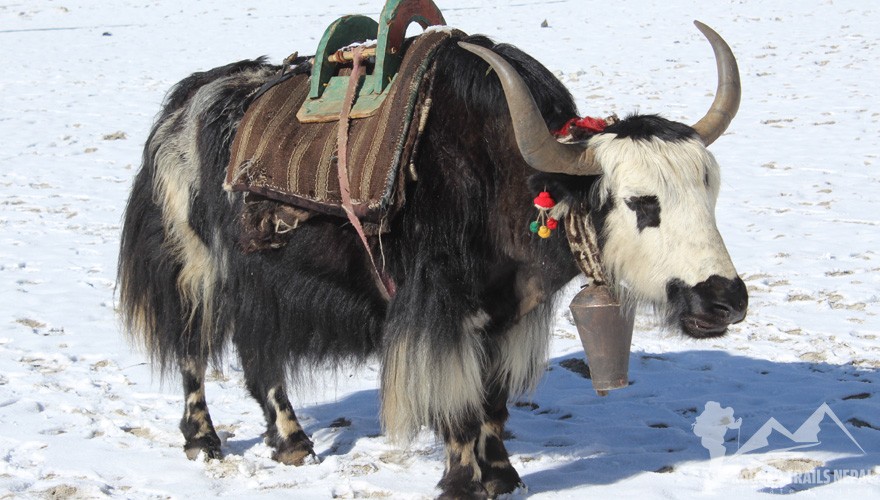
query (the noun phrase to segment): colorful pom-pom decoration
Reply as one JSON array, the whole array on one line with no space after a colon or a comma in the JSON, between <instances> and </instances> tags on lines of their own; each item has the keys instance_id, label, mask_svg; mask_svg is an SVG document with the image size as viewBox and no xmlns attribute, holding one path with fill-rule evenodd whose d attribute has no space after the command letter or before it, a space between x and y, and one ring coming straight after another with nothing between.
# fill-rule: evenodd
<instances>
[{"instance_id":1,"label":"colorful pom-pom decoration","mask_svg":"<svg viewBox=\"0 0 880 500\"><path fill-rule=\"evenodd\" d=\"M530 227L530 231L537 234L540 238L545 239L551 236L553 230L557 229L558 225L558 221L548 215L550 210L556 206L556 202L552 197L549 192L545 190L540 192L533 200L534 205L539 211L537 220L531 222Z\"/></svg>"},{"instance_id":2,"label":"colorful pom-pom decoration","mask_svg":"<svg viewBox=\"0 0 880 500\"><path fill-rule=\"evenodd\" d=\"M539 210L544 209L551 209L556 205L555 200L551 197L550 193L546 191L542 191L534 200L534 204Z\"/></svg>"}]
</instances>

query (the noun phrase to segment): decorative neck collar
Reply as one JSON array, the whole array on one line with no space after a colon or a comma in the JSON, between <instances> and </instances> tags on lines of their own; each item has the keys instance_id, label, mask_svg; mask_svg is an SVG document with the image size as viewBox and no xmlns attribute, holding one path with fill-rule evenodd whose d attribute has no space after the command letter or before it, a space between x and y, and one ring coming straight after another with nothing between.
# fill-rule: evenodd
<instances>
[{"instance_id":1,"label":"decorative neck collar","mask_svg":"<svg viewBox=\"0 0 880 500\"><path fill-rule=\"evenodd\" d=\"M593 286L607 285L607 279L601 264L601 252L599 248L596 231L591 219L590 213L580 214L574 210L570 210L566 219L566 233L570 248L579 268L591 281Z\"/></svg>"}]
</instances>

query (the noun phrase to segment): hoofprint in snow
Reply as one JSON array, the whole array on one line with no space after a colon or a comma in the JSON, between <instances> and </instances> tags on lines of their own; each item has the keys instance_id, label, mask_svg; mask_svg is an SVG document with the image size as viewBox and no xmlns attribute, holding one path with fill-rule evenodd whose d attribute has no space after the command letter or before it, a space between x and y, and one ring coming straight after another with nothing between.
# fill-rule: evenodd
<instances>
[{"instance_id":1,"label":"hoofprint in snow","mask_svg":"<svg viewBox=\"0 0 880 500\"><path fill-rule=\"evenodd\" d=\"M875 194L880 186L880 113L876 112L880 8L865 2L807 2L773 5L676 2L493 1L481 3L439 0L449 24L517 45L555 71L576 97L583 115L654 111L685 122L705 109L713 89L712 54L690 21L696 17L716 28L731 43L740 63L745 98L733 126L712 148L724 170L717 215L727 246L751 293L750 314L723 339L698 342L660 331L647 314L637 319L629 387L600 399L579 372L582 350L566 307L578 283L561 296L547 374L532 398L512 403L508 447L531 496L559 498L606 497L687 498L696 495L750 497L807 490L825 497L877 497L880 456L880 304L880 202ZM293 51L312 52L326 25L342 15L355 12L377 18L381 2L332 1L293 6L290 2L185 4L69 2L34 1L0 5L0 138L0 497L102 497L149 498L222 496L231 498L430 497L442 472L442 447L426 432L406 449L395 448L380 434L375 364L314 375L294 404L322 462L297 468L274 463L261 439L262 413L246 394L235 357L207 383L208 399L227 454L222 461L187 461L176 425L184 406L177 381L154 378L144 356L125 345L114 310L115 265L121 214L146 135L166 89L189 73L265 53L278 62ZM755 435L765 437L768 445L738 453ZM816 427L816 434L798 431L806 422Z\"/></svg>"}]
</instances>

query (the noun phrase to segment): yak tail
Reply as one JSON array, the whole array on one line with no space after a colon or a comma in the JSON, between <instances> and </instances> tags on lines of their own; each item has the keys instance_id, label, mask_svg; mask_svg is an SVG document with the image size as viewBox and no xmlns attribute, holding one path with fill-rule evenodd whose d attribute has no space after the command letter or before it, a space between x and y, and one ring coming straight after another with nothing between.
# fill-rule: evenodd
<instances>
[{"instance_id":1,"label":"yak tail","mask_svg":"<svg viewBox=\"0 0 880 500\"><path fill-rule=\"evenodd\" d=\"M227 328L220 328L218 298L226 261L226 248L222 244L216 227L193 228L191 211L197 203L207 203L204 198L219 199L224 196L217 185L218 193L200 193L203 176L217 176L223 160L209 155L228 154L228 144L217 144L203 151L202 139L207 136L224 137L220 142L231 140L228 132L239 117L230 113L227 101L239 99L264 82L270 71L262 60L240 62L190 76L172 89L146 143L141 168L135 179L124 217L119 258L117 287L121 317L125 329L131 340L145 348L163 372L184 356L219 359Z\"/></svg>"},{"instance_id":2,"label":"yak tail","mask_svg":"<svg viewBox=\"0 0 880 500\"><path fill-rule=\"evenodd\" d=\"M186 157L167 150L179 149L182 137L164 134L171 126L160 122L154 129L147 144L141 171L136 176L124 218L118 267L118 287L120 312L125 330L132 340L146 349L163 372L183 356L197 356L203 360L212 353L214 296L219 274L218 263L211 250L197 235L188 222L191 203L193 174L199 166L186 163ZM180 115L174 115L169 119L176 120Z\"/></svg>"}]
</instances>

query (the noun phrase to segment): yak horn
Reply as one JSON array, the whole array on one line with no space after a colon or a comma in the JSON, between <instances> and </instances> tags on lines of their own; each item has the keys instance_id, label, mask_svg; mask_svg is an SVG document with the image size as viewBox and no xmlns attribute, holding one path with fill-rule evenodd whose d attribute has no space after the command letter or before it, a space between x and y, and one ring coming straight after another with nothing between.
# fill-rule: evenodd
<instances>
[{"instance_id":1,"label":"yak horn","mask_svg":"<svg viewBox=\"0 0 880 500\"><path fill-rule=\"evenodd\" d=\"M460 41L459 46L483 59L491 66L501 81L510 113L517 145L523 157L530 166L536 170L548 173L559 173L571 175L597 175L601 173L601 167L594 160L592 151L580 145L559 143L549 131L547 126L530 91L520 75L504 58L488 48Z\"/></svg>"},{"instance_id":2,"label":"yak horn","mask_svg":"<svg viewBox=\"0 0 880 500\"><path fill-rule=\"evenodd\" d=\"M713 49L717 63L718 81L716 95L712 104L705 116L692 126L706 146L710 145L726 130L736 114L740 103L741 95L741 84L736 59L729 46L715 31L699 21L694 21L695 25L709 41Z\"/></svg>"}]
</instances>

